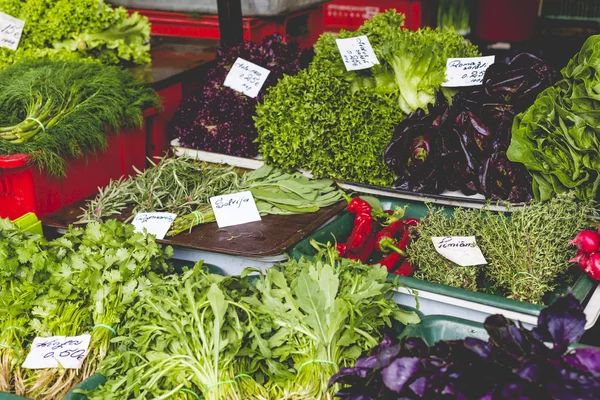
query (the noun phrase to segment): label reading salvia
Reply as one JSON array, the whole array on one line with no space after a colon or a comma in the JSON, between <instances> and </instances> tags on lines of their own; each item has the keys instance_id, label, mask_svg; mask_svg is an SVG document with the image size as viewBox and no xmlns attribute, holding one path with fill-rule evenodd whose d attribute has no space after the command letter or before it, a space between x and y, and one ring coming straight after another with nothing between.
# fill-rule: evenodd
<instances>
[{"instance_id":1,"label":"label reading salvia","mask_svg":"<svg viewBox=\"0 0 600 400\"><path fill-rule=\"evenodd\" d=\"M17 50L23 30L25 21L13 17L7 14L0 12L0 47L4 47L8 48L12 50Z\"/></svg>"},{"instance_id":2,"label":"label reading salvia","mask_svg":"<svg viewBox=\"0 0 600 400\"><path fill-rule=\"evenodd\" d=\"M442 86L449 87L455 87L474 86L482 84L485 73L489 66L493 64L495 60L495 56L486 56L482 57L462 58L447 58L446 74L447 80Z\"/></svg>"},{"instance_id":3,"label":"label reading salvia","mask_svg":"<svg viewBox=\"0 0 600 400\"><path fill-rule=\"evenodd\" d=\"M488 264L476 242L476 238L473 236L459 237L455 236L447 237L432 237L433 244L436 251L445 258L461 266L471 266Z\"/></svg>"},{"instance_id":4,"label":"label reading salvia","mask_svg":"<svg viewBox=\"0 0 600 400\"><path fill-rule=\"evenodd\" d=\"M250 97L255 98L264 84L270 72L270 71L260 66L245 60L238 57L226 77L223 85L229 87Z\"/></svg>"},{"instance_id":5,"label":"label reading salvia","mask_svg":"<svg viewBox=\"0 0 600 400\"><path fill-rule=\"evenodd\" d=\"M30 351L22 365L23 368L32 369L62 368L69 369L78 369L80 368L87 353L90 340L90 335L86 334L84 335L69 337L64 336L42 337L36 337L33 341L30 347Z\"/></svg>"},{"instance_id":6,"label":"label reading salvia","mask_svg":"<svg viewBox=\"0 0 600 400\"><path fill-rule=\"evenodd\" d=\"M358 36L358 37L342 39L336 39L336 43L346 68L349 71L366 69L378 64L380 64L371 46L367 36Z\"/></svg>"},{"instance_id":7,"label":"label reading salvia","mask_svg":"<svg viewBox=\"0 0 600 400\"><path fill-rule=\"evenodd\" d=\"M147 233L155 235L158 240L164 239L177 215L173 213L159 212L151 212L149 213L138 213L132 222L137 232L144 233L145 230Z\"/></svg>"},{"instance_id":8,"label":"label reading salvia","mask_svg":"<svg viewBox=\"0 0 600 400\"><path fill-rule=\"evenodd\" d=\"M210 197L210 202L215 215L216 221L219 228L248 223L261 220L253 195L250 191L245 191L226 195Z\"/></svg>"}]
</instances>

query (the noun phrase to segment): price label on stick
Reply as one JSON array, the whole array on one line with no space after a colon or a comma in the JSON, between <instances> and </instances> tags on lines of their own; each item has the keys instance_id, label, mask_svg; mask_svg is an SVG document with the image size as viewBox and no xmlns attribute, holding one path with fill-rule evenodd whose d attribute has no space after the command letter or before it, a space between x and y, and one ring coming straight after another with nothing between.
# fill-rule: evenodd
<instances>
[{"instance_id":1,"label":"price label on stick","mask_svg":"<svg viewBox=\"0 0 600 400\"><path fill-rule=\"evenodd\" d=\"M442 86L449 87L460 87L481 85L483 82L483 78L488 67L495 62L495 56L487 56L483 57L461 58L447 58L446 74L447 80Z\"/></svg>"},{"instance_id":2,"label":"price label on stick","mask_svg":"<svg viewBox=\"0 0 600 400\"><path fill-rule=\"evenodd\" d=\"M488 264L476 242L476 238L473 236L460 237L454 236L447 236L445 237L432 237L433 244L436 251L445 258L461 266L471 266Z\"/></svg>"},{"instance_id":3,"label":"price label on stick","mask_svg":"<svg viewBox=\"0 0 600 400\"><path fill-rule=\"evenodd\" d=\"M86 334L84 335L69 337L64 336L40 337L36 337L33 341L30 347L30 351L22 365L23 368L32 369L62 368L69 369L78 369L80 368L87 353L90 340L90 335Z\"/></svg>"},{"instance_id":4,"label":"price label on stick","mask_svg":"<svg viewBox=\"0 0 600 400\"><path fill-rule=\"evenodd\" d=\"M8 48L12 50L17 50L24 27L25 21L13 17L7 14L0 12L0 47L4 47Z\"/></svg>"},{"instance_id":5,"label":"price label on stick","mask_svg":"<svg viewBox=\"0 0 600 400\"><path fill-rule=\"evenodd\" d=\"M138 213L132 222L135 227L137 232L144 233L144 229L147 233L155 235L157 239L163 239L170 228L177 215L172 213L160 212L151 212L149 213Z\"/></svg>"},{"instance_id":6,"label":"price label on stick","mask_svg":"<svg viewBox=\"0 0 600 400\"><path fill-rule=\"evenodd\" d=\"M270 71L260 66L245 60L241 58L237 58L225 79L224 85L244 94L250 97L255 98L264 84L270 72Z\"/></svg>"},{"instance_id":7,"label":"price label on stick","mask_svg":"<svg viewBox=\"0 0 600 400\"><path fill-rule=\"evenodd\" d=\"M348 71L359 70L370 68L379 63L377 58L370 44L368 37L363 35L358 37L342 39L336 39L336 43L342 57L345 66Z\"/></svg>"},{"instance_id":8,"label":"price label on stick","mask_svg":"<svg viewBox=\"0 0 600 400\"><path fill-rule=\"evenodd\" d=\"M238 225L261 220L253 195L250 191L245 191L226 195L210 197L210 201L218 227L221 228L229 226Z\"/></svg>"}]
</instances>

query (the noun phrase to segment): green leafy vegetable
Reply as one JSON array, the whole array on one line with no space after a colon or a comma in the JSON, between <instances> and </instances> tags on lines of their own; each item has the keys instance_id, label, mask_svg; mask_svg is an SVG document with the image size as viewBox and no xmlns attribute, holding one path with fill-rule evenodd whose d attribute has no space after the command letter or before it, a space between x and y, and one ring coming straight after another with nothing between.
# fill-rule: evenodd
<instances>
[{"instance_id":1,"label":"green leafy vegetable","mask_svg":"<svg viewBox=\"0 0 600 400\"><path fill-rule=\"evenodd\" d=\"M98 64L73 61L29 61L16 64L0 71L0 154L24 153L29 155L31 162L55 176L64 176L67 157L79 158L105 148L107 141L107 129L117 132L123 128L141 126L143 122L143 111L145 107L158 105L158 99L153 90L134 81L130 74L117 67L109 67Z\"/></svg>"},{"instance_id":2,"label":"green leafy vegetable","mask_svg":"<svg viewBox=\"0 0 600 400\"><path fill-rule=\"evenodd\" d=\"M580 51L561 72L564 79L541 93L531 107L523 113L516 116L513 125L511 142L507 152L508 158L512 161L523 163L533 177L533 195L538 200L547 200L558 194L572 190L580 200L599 200L598 190L600 183L600 142L596 133L600 125L600 99L598 92L600 66L598 62L600 55L600 34L587 39Z\"/></svg>"},{"instance_id":3,"label":"green leafy vegetable","mask_svg":"<svg viewBox=\"0 0 600 400\"><path fill-rule=\"evenodd\" d=\"M0 47L0 69L21 60L36 58L48 58L56 60L95 59L108 64L144 64L150 61L149 49L150 25L147 18L135 13L130 16L124 7L113 8L102 0L0 0L0 11L25 21L23 33L17 51Z\"/></svg>"}]
</instances>

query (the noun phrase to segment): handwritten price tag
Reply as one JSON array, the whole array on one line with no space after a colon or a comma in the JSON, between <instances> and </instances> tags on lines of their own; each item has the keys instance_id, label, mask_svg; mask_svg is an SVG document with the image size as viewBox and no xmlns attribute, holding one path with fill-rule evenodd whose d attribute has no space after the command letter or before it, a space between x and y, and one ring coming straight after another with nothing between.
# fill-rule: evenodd
<instances>
[{"instance_id":1,"label":"handwritten price tag","mask_svg":"<svg viewBox=\"0 0 600 400\"><path fill-rule=\"evenodd\" d=\"M255 98L264 84L270 72L270 71L260 66L245 60L238 57L225 79L224 85L244 94L250 97Z\"/></svg>"},{"instance_id":2,"label":"handwritten price tag","mask_svg":"<svg viewBox=\"0 0 600 400\"><path fill-rule=\"evenodd\" d=\"M0 12L0 47L4 47L8 48L12 50L17 50L24 27L25 21L15 18L7 14Z\"/></svg>"},{"instance_id":3,"label":"handwritten price tag","mask_svg":"<svg viewBox=\"0 0 600 400\"><path fill-rule=\"evenodd\" d=\"M450 87L459 87L481 85L486 71L495 61L495 56L486 56L484 57L460 58L448 58L447 61L446 73L447 81L441 86Z\"/></svg>"},{"instance_id":4,"label":"handwritten price tag","mask_svg":"<svg viewBox=\"0 0 600 400\"><path fill-rule=\"evenodd\" d=\"M21 367L31 369L61 368L70 369L80 369L87 352L90 340L89 334L71 337L60 336L46 337L36 337L31 345L31 349Z\"/></svg>"},{"instance_id":5,"label":"handwritten price tag","mask_svg":"<svg viewBox=\"0 0 600 400\"><path fill-rule=\"evenodd\" d=\"M476 238L473 236L461 237L450 237L432 237L432 241L436 251L445 258L461 266L471 266L488 264L476 242Z\"/></svg>"},{"instance_id":6,"label":"handwritten price tag","mask_svg":"<svg viewBox=\"0 0 600 400\"><path fill-rule=\"evenodd\" d=\"M238 225L261 220L253 195L250 191L245 191L232 194L211 197L210 200L215 216L218 227L221 228L229 226Z\"/></svg>"},{"instance_id":7,"label":"handwritten price tag","mask_svg":"<svg viewBox=\"0 0 600 400\"><path fill-rule=\"evenodd\" d=\"M137 232L144 233L145 230L147 233L155 235L157 239L163 239L170 228L177 215L172 213L160 212L152 212L150 213L138 213L132 222L135 227Z\"/></svg>"},{"instance_id":8,"label":"handwritten price tag","mask_svg":"<svg viewBox=\"0 0 600 400\"><path fill-rule=\"evenodd\" d=\"M342 39L336 39L336 43L346 68L348 71L359 70L370 68L379 63L379 62L371 46L367 36L358 36L358 37Z\"/></svg>"}]
</instances>

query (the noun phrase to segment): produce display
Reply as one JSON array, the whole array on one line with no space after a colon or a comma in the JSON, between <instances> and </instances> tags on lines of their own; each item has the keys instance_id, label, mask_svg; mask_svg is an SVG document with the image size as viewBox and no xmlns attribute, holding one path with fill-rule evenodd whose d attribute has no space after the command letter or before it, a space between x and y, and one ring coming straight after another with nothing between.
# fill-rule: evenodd
<instances>
[{"instance_id":1,"label":"produce display","mask_svg":"<svg viewBox=\"0 0 600 400\"><path fill-rule=\"evenodd\" d=\"M388 336L368 356L358 359L353 367L343 369L331 378L331 386L342 384L346 387L337 392L336 398L351 400L402 399L517 399L526 400L549 399L597 399L600 395L600 380L598 372L600 356L600 349L587 347L568 348L580 339L584 332L585 315L580 305L573 296L562 297L540 313L537 326L532 331L516 325L501 315L489 316L485 322L485 328L490 338L486 341L471 337L461 340L441 341L430 347L419 337L405 337L400 342Z\"/></svg>"},{"instance_id":2,"label":"produce display","mask_svg":"<svg viewBox=\"0 0 600 400\"><path fill-rule=\"evenodd\" d=\"M114 8L102 0L0 0L0 11L13 17L24 21L24 26L17 50L0 47L0 69L22 60L46 58L55 60L94 59L106 64L144 64L150 62L150 25L148 19L136 13L130 15L124 7Z\"/></svg>"},{"instance_id":3,"label":"produce display","mask_svg":"<svg viewBox=\"0 0 600 400\"><path fill-rule=\"evenodd\" d=\"M513 163L506 158L506 151L510 143L512 122L516 113L523 111L532 104L538 94L556 81L553 69L545 62L530 54L522 53L507 63L494 63L486 70L482 85L464 89L452 98L452 105L440 94L435 105L430 106L428 110L420 109L410 115L397 126L390 144L384 151L384 160L397 176L395 188L422 193L441 193L447 190L459 190L468 195L480 193L491 199L519 202L531 200L531 179L521 164Z\"/></svg>"},{"instance_id":4,"label":"produce display","mask_svg":"<svg viewBox=\"0 0 600 400\"><path fill-rule=\"evenodd\" d=\"M0 154L27 154L33 164L55 176L64 176L67 157L79 158L104 149L107 143L107 129L116 132L123 128L141 126L143 122L143 111L146 107L159 105L158 98L153 90L134 81L129 73L117 67L104 66L96 63L84 63L77 61L57 61L41 60L35 61L19 62L0 71Z\"/></svg>"},{"instance_id":5,"label":"produce display","mask_svg":"<svg viewBox=\"0 0 600 400\"><path fill-rule=\"evenodd\" d=\"M119 348L110 353L101 372L109 379L103 387L88 394L89 399L166 398L188 399L190 393L209 399L307 399L331 398L328 389L329 377L341 368L352 365L362 353L376 345L396 322L413 323L420 321L415 313L401 310L390 297L394 285L386 282L387 270L347 259L339 260L334 247L324 248L310 261L304 259L277 264L251 281L247 275L227 277L207 274L198 266L183 273L165 278L163 282L143 290L137 303L129 311L118 338Z\"/></svg>"},{"instance_id":6,"label":"produce display","mask_svg":"<svg viewBox=\"0 0 600 400\"><path fill-rule=\"evenodd\" d=\"M79 382L92 375L110 350L116 346L110 342L120 329L126 310L136 302L144 289L153 285L159 274L172 272L173 268L166 261L173 254L170 248L163 248L156 243L154 237L135 233L132 225L125 225L113 220L105 224L91 223L85 228L71 228L60 238L48 242L38 235L22 233L7 220L0 220L0 319L0 390L31 398L53 400L63 398L68 391ZM76 336L86 333L91 335L88 353L80 370L56 368L52 369L26 369L21 366L29 350L28 346L35 336Z\"/></svg>"},{"instance_id":7,"label":"produce display","mask_svg":"<svg viewBox=\"0 0 600 400\"><path fill-rule=\"evenodd\" d=\"M532 176L534 197L539 200L546 200L561 192L573 191L580 200L598 200L598 188L600 184L600 144L596 133L600 125L596 110L599 106L597 88L599 81L597 60L600 55L598 48L600 41L600 34L587 39L582 48L561 71L562 80L541 93L530 108L515 117L513 128L513 136L506 154L510 160L522 163Z\"/></svg>"},{"instance_id":8,"label":"produce display","mask_svg":"<svg viewBox=\"0 0 600 400\"><path fill-rule=\"evenodd\" d=\"M342 31L339 35L324 33L315 45L315 56L309 67L294 76L286 76L275 86L267 90L264 101L256 107L255 125L258 131L259 152L266 162L288 170L309 169L315 177L327 177L390 187L394 180L393 173L384 165L382 153L392 137L393 128L408 114L435 101L435 92L445 80L446 58L475 56L479 54L475 46L464 43L463 38L449 31L422 29L416 32L401 29L404 17L392 11L376 15L355 32ZM346 71L336 44L336 38L346 38L367 35L380 63L372 68L358 71Z\"/></svg>"},{"instance_id":9,"label":"produce display","mask_svg":"<svg viewBox=\"0 0 600 400\"><path fill-rule=\"evenodd\" d=\"M470 8L473 3L469 0L440 0L437 11L437 27L445 29L452 29L462 35L466 35L470 33Z\"/></svg>"},{"instance_id":10,"label":"produce display","mask_svg":"<svg viewBox=\"0 0 600 400\"><path fill-rule=\"evenodd\" d=\"M257 103L262 101L266 88L272 86L285 75L294 75L308 64L312 55L310 50L302 50L296 42L285 43L280 33L265 38L261 44L249 41L233 46L222 46L217 50L215 66L204 77L202 87L183 101L173 119L172 136L177 137L181 145L185 147L244 157L254 157L258 155L257 135L253 120ZM224 81L232 66L239 57L269 70L269 74L257 97L252 98L223 85Z\"/></svg>"},{"instance_id":11,"label":"produce display","mask_svg":"<svg viewBox=\"0 0 600 400\"><path fill-rule=\"evenodd\" d=\"M287 174L269 166L264 166L254 171L240 173L231 167L213 166L187 158L169 158L165 156L159 163L143 172L139 172L135 178L121 179L100 190L96 198L90 201L80 218L80 222L101 221L106 218L119 216L124 209L130 213L123 216L126 221L133 219L137 213L158 211L171 212L178 215L168 235L173 236L188 230L199 224L215 222L215 215L208 199L214 196L250 190L255 200L260 215L275 214L298 214L316 212L321 208L336 204L342 197L342 192L336 188L330 179L310 180L299 173Z\"/></svg>"}]
</instances>

